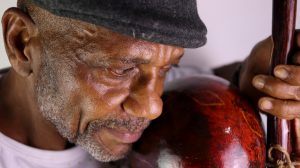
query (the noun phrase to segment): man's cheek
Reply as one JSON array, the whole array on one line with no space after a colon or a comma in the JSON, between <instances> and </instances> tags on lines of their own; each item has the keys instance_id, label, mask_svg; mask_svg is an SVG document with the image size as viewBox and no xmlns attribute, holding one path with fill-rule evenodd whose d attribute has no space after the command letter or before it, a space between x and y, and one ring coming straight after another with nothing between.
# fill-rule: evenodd
<instances>
[{"instance_id":1,"label":"man's cheek","mask_svg":"<svg viewBox=\"0 0 300 168\"><path fill-rule=\"evenodd\" d=\"M96 114L92 114L100 117L106 114L103 113L117 112L120 112L122 103L123 103L128 96L129 94L129 89L117 88L104 86L100 84L96 84L94 83L89 85L85 91L85 97L82 97L85 99L84 106L88 111L92 112L92 111Z\"/></svg>"}]
</instances>

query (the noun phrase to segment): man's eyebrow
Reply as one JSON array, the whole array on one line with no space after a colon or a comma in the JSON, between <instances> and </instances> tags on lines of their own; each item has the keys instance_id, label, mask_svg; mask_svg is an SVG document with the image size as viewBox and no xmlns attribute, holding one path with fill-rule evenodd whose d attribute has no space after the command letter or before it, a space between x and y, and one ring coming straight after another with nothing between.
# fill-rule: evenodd
<instances>
[{"instance_id":1,"label":"man's eyebrow","mask_svg":"<svg viewBox=\"0 0 300 168\"><path fill-rule=\"evenodd\" d=\"M125 64L133 64L131 63L138 64L149 64L150 62L151 61L147 59L135 58L120 58L116 60L119 61Z\"/></svg>"},{"instance_id":2,"label":"man's eyebrow","mask_svg":"<svg viewBox=\"0 0 300 168\"><path fill-rule=\"evenodd\" d=\"M126 58L98 58L93 61L93 63L94 65L109 66L113 64L149 64L151 61L147 59L135 58L128 58L124 57Z\"/></svg>"}]
</instances>

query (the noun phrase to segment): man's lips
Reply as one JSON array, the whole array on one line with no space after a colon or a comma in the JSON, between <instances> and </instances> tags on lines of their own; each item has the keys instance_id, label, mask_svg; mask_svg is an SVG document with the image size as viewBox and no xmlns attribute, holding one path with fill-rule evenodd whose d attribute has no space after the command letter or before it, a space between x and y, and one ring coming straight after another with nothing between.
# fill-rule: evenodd
<instances>
[{"instance_id":1,"label":"man's lips","mask_svg":"<svg viewBox=\"0 0 300 168\"><path fill-rule=\"evenodd\" d=\"M125 131L121 130L115 129L106 128L105 131L112 136L113 139L120 143L129 144L136 142L141 136L142 135L142 131L134 132Z\"/></svg>"}]
</instances>

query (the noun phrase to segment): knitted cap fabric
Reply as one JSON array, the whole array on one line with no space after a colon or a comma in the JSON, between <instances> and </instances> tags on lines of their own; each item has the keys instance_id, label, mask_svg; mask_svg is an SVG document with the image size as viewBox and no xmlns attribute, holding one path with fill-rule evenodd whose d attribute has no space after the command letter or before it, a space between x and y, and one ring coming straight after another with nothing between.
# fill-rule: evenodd
<instances>
[{"instance_id":1,"label":"knitted cap fabric","mask_svg":"<svg viewBox=\"0 0 300 168\"><path fill-rule=\"evenodd\" d=\"M196 48L206 44L206 36L207 30L204 24L198 16L196 0L31 0L32 2L40 7L45 9L56 15L80 20L105 27L113 31L131 36L137 38L153 42L178 46L186 48Z\"/></svg>"}]
</instances>

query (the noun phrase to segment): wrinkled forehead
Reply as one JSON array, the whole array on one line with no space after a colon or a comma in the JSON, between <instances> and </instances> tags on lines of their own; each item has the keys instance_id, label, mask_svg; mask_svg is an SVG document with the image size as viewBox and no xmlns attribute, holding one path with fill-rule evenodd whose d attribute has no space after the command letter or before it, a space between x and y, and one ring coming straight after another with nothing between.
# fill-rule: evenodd
<instances>
[{"instance_id":1,"label":"wrinkled forehead","mask_svg":"<svg viewBox=\"0 0 300 168\"><path fill-rule=\"evenodd\" d=\"M46 10L55 15L67 18L72 18L104 27L115 32L136 38L152 42L189 48L194 48L202 46L206 41L206 27L198 16L197 9L196 0L126 0L79 0L75 1L67 0L30 0L36 5Z\"/></svg>"},{"instance_id":2,"label":"wrinkled forehead","mask_svg":"<svg viewBox=\"0 0 300 168\"><path fill-rule=\"evenodd\" d=\"M104 27L86 22L70 18L58 16L51 13L39 7L35 7L34 12L39 15L36 20L44 46L57 54L61 56L66 55L84 55L88 54L93 55L99 55L104 56L108 54L112 56L127 56L130 49L130 56L140 56L142 51L144 57L150 57L158 52L162 50L169 51L173 52L175 56L180 56L183 54L183 50L181 47L157 43L139 39L126 35L118 33Z\"/></svg>"},{"instance_id":3,"label":"wrinkled forehead","mask_svg":"<svg viewBox=\"0 0 300 168\"><path fill-rule=\"evenodd\" d=\"M120 49L124 48L128 48L134 46L138 46L141 48L151 51L151 44L155 44L155 43L142 40L138 39L112 31L104 27L81 21L69 18L61 17L52 14L46 11L43 11L46 15L48 19L40 23L38 27L40 31L40 35L43 40L44 44L48 47L53 47L53 49L64 48L64 49L81 48L87 50L91 52L101 50L113 50L116 48Z\"/></svg>"},{"instance_id":4,"label":"wrinkled forehead","mask_svg":"<svg viewBox=\"0 0 300 168\"><path fill-rule=\"evenodd\" d=\"M65 40L77 38L77 40L83 43L87 41L100 40L110 41L114 42L133 43L147 43L146 41L116 32L102 26L96 25L88 22L75 19L71 18L58 16L53 14L46 10L37 6L33 6L35 7L31 7L31 13L34 13L33 19L37 26L42 36L49 38L53 40Z\"/></svg>"}]
</instances>

